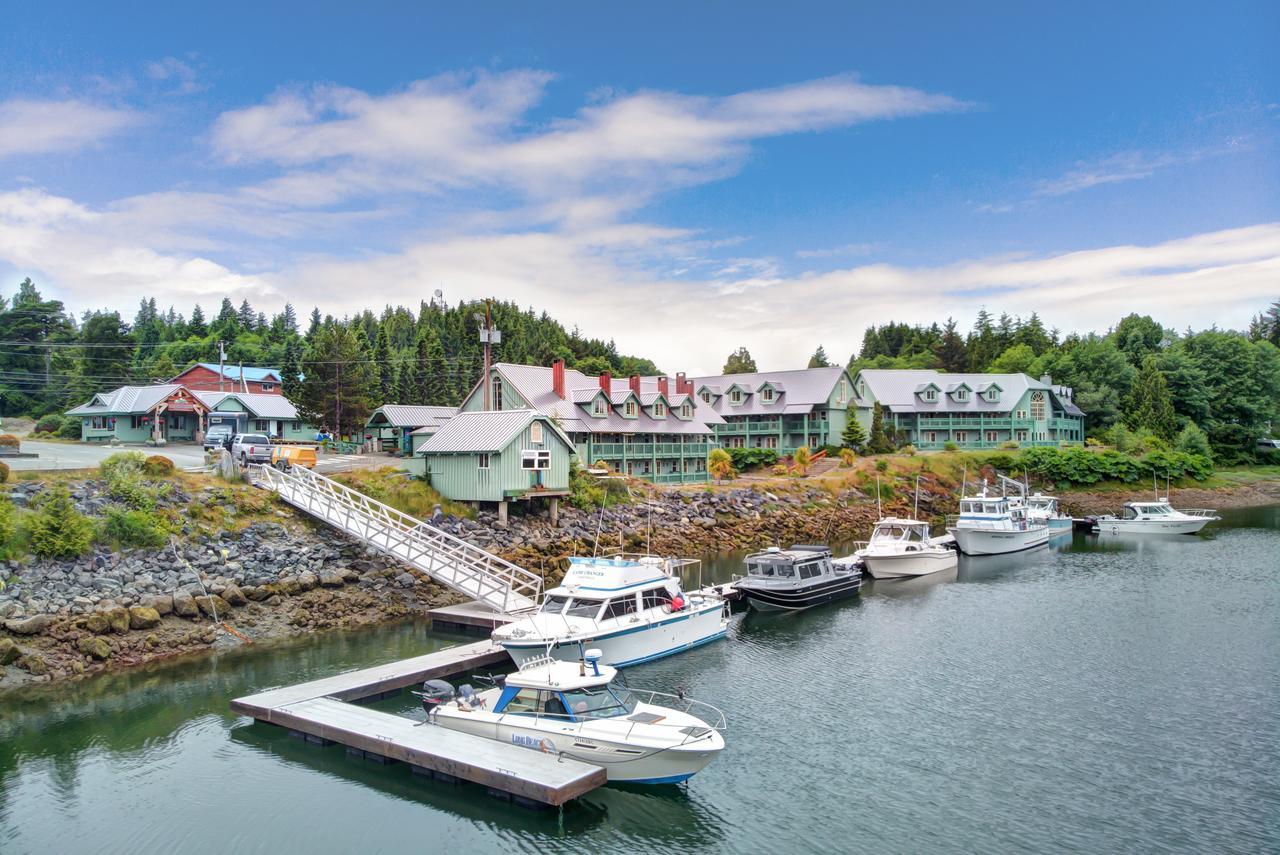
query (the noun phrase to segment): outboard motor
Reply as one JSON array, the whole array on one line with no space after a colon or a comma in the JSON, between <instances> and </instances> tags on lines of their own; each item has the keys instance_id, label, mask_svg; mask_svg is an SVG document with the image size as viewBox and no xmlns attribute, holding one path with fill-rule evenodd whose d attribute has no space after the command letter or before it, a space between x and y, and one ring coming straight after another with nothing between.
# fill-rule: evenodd
<instances>
[{"instance_id":1,"label":"outboard motor","mask_svg":"<svg viewBox=\"0 0 1280 855\"><path fill-rule=\"evenodd\" d=\"M455 691L452 685L445 680L430 679L423 682L421 695L423 707L429 715L439 706L454 699Z\"/></svg>"}]
</instances>

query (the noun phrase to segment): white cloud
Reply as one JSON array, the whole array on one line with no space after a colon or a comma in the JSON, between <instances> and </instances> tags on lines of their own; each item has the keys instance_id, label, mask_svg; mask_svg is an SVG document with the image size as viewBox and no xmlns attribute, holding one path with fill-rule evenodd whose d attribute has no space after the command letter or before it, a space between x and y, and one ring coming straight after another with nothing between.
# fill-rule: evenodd
<instances>
[{"instance_id":1,"label":"white cloud","mask_svg":"<svg viewBox=\"0 0 1280 855\"><path fill-rule=\"evenodd\" d=\"M145 69L148 77L154 80L172 83L174 92L178 94L191 94L201 91L205 88L198 80L197 70L190 64L171 56L157 61L146 62Z\"/></svg>"},{"instance_id":2,"label":"white cloud","mask_svg":"<svg viewBox=\"0 0 1280 855\"><path fill-rule=\"evenodd\" d=\"M77 100L50 101L12 99L0 103L0 158L22 154L43 154L72 151L102 140L136 123L140 117L133 111L103 106Z\"/></svg>"},{"instance_id":3,"label":"white cloud","mask_svg":"<svg viewBox=\"0 0 1280 855\"><path fill-rule=\"evenodd\" d=\"M873 252L877 247L872 243L851 243L839 246L819 249L797 250L795 254L797 258L808 259L816 259L867 255Z\"/></svg>"}]
</instances>

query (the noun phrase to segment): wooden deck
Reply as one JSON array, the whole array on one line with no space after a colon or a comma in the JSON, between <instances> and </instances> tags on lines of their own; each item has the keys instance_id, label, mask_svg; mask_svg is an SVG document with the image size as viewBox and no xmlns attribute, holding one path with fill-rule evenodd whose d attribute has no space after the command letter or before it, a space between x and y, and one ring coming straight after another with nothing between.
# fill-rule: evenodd
<instances>
[{"instance_id":1,"label":"wooden deck","mask_svg":"<svg viewBox=\"0 0 1280 855\"><path fill-rule=\"evenodd\" d=\"M433 628L483 634L487 635L494 629L520 618L496 612L483 604L473 601L455 605L432 609L429 613Z\"/></svg>"},{"instance_id":2,"label":"wooden deck","mask_svg":"<svg viewBox=\"0 0 1280 855\"><path fill-rule=\"evenodd\" d=\"M441 777L477 783L498 794L535 804L559 805L605 784L607 775L601 767L450 730L360 706L352 702L375 700L427 679L448 677L474 668L509 662L506 652L486 641L295 685L277 688L231 701L232 711L281 726L322 744L336 742L347 746L351 753L403 762Z\"/></svg>"}]
</instances>

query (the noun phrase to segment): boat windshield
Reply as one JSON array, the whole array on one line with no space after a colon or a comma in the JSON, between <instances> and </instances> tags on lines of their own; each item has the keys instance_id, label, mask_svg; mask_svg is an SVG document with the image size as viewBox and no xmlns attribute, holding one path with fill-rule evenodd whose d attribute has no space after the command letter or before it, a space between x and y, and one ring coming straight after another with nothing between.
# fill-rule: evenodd
<instances>
[{"instance_id":1,"label":"boat windshield","mask_svg":"<svg viewBox=\"0 0 1280 855\"><path fill-rule=\"evenodd\" d=\"M574 598L564 613L567 616L589 618L594 618L600 610L602 603L600 600L585 599Z\"/></svg>"},{"instance_id":2,"label":"boat windshield","mask_svg":"<svg viewBox=\"0 0 1280 855\"><path fill-rule=\"evenodd\" d=\"M540 609L540 613L547 614L559 614L563 612L565 606L571 599L566 596L547 596L544 601Z\"/></svg>"},{"instance_id":3,"label":"boat windshield","mask_svg":"<svg viewBox=\"0 0 1280 855\"><path fill-rule=\"evenodd\" d=\"M563 695L568 709L575 718L609 718L628 715L634 712L638 701L626 687L613 683L606 686L598 686L565 691Z\"/></svg>"},{"instance_id":4,"label":"boat windshield","mask_svg":"<svg viewBox=\"0 0 1280 855\"><path fill-rule=\"evenodd\" d=\"M875 529L872 539L878 541L921 541L925 539L921 528L917 526L912 526L897 524L881 524Z\"/></svg>"}]
</instances>

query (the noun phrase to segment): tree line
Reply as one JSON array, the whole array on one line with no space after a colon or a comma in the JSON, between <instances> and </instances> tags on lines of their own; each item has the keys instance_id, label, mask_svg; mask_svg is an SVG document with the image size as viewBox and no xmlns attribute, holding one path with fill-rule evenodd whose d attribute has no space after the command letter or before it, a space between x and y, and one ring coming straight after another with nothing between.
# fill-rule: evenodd
<instances>
[{"instance_id":1,"label":"tree line","mask_svg":"<svg viewBox=\"0 0 1280 855\"><path fill-rule=\"evenodd\" d=\"M503 340L492 348L494 361L548 365L557 357L586 374L610 371L619 375L660 373L652 360L621 354L613 341L589 338L542 313L504 301L447 303L442 300L422 301L415 310L401 305L339 318L313 310L302 319L291 304L269 317L244 300L238 307L225 297L211 318L198 303L186 317L171 307L160 311L155 298L144 298L131 321L114 311L89 310L76 317L59 300L46 300L29 277L11 297L0 296L0 416L41 416L84 403L95 393L126 385L162 384L195 362L218 363L221 342L227 364L280 368L284 390L307 420L341 433L357 433L372 410L385 403L457 405L479 379L484 361L479 332L486 309Z\"/></svg>"}]
</instances>

